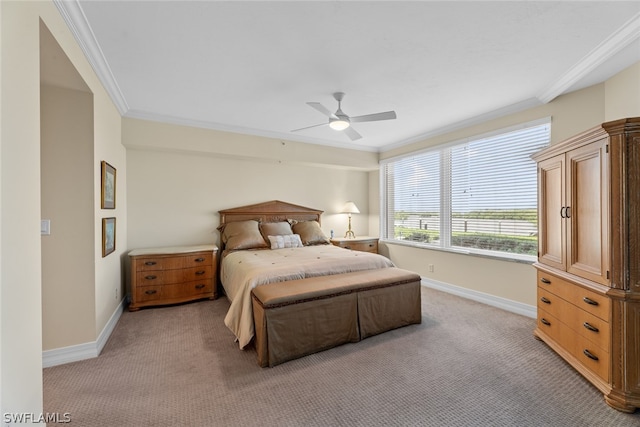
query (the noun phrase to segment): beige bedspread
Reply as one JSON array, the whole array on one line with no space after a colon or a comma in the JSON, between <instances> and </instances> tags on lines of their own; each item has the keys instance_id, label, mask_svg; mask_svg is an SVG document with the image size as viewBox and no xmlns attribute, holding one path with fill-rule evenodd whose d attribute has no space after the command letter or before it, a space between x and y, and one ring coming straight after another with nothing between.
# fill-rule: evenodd
<instances>
[{"instance_id":1,"label":"beige bedspread","mask_svg":"<svg viewBox=\"0 0 640 427\"><path fill-rule=\"evenodd\" d=\"M386 257L376 254L349 250L330 245L322 245L297 248L236 251L225 256L221 265L221 280L227 296L232 302L225 318L225 325L236 335L241 349L249 343L254 335L254 326L251 299L251 290L257 286L273 283L324 275L338 274L356 271L393 267L393 263Z\"/></svg>"}]
</instances>

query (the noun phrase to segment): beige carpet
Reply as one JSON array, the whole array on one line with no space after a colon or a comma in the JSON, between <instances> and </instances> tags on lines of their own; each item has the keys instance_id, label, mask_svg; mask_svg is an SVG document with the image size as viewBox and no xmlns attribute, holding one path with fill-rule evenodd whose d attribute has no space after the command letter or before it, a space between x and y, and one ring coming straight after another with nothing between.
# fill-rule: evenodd
<instances>
[{"instance_id":1,"label":"beige carpet","mask_svg":"<svg viewBox=\"0 0 640 427\"><path fill-rule=\"evenodd\" d=\"M533 337L534 320L423 287L423 322L270 368L258 368L254 351L239 351L222 320L229 304L225 299L124 313L103 352L98 358L44 369L44 407L46 412L71 413L72 426L599 426L640 426L640 411L631 416L607 407L600 393L544 344Z\"/></svg>"}]
</instances>

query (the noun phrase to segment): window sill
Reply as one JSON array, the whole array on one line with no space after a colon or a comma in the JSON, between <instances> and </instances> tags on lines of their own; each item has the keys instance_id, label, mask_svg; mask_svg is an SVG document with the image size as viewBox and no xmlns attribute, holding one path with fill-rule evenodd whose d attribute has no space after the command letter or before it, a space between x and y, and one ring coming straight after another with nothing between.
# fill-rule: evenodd
<instances>
[{"instance_id":1,"label":"window sill","mask_svg":"<svg viewBox=\"0 0 640 427\"><path fill-rule=\"evenodd\" d=\"M384 239L381 238L379 243L403 246L436 251L446 252L461 255L465 255L491 259L508 262L513 262L527 264L532 264L538 260L535 256L514 254L504 255L501 253L490 251L474 250L470 250L451 248L447 248L421 243Z\"/></svg>"}]
</instances>

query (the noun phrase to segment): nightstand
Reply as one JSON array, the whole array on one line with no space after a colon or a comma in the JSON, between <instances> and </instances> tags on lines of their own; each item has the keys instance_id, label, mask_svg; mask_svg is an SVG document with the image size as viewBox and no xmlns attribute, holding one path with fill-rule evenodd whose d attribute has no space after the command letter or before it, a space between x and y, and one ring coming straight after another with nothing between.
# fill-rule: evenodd
<instances>
[{"instance_id":1,"label":"nightstand","mask_svg":"<svg viewBox=\"0 0 640 427\"><path fill-rule=\"evenodd\" d=\"M142 307L180 303L205 298L213 299L217 298L216 287L217 255L218 248L214 245L201 245L197 246L185 246L163 247L132 250L129 254L131 262L131 299L128 311L137 311Z\"/></svg>"},{"instance_id":2,"label":"nightstand","mask_svg":"<svg viewBox=\"0 0 640 427\"><path fill-rule=\"evenodd\" d=\"M363 237L349 238L334 238L330 240L333 245L348 249L365 252L378 253L378 237L362 236Z\"/></svg>"}]
</instances>

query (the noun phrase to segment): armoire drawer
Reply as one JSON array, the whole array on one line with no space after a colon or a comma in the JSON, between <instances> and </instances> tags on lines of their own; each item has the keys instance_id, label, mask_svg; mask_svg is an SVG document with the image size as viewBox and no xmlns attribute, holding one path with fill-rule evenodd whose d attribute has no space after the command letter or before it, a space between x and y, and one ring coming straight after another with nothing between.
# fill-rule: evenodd
<instances>
[{"instance_id":1,"label":"armoire drawer","mask_svg":"<svg viewBox=\"0 0 640 427\"><path fill-rule=\"evenodd\" d=\"M550 314L566 325L576 333L582 336L592 342L605 351L609 352L611 344L610 339L610 327L609 323L590 313L581 309L539 286L538 289L538 308Z\"/></svg>"},{"instance_id":2,"label":"armoire drawer","mask_svg":"<svg viewBox=\"0 0 640 427\"><path fill-rule=\"evenodd\" d=\"M554 294L582 309L608 322L610 314L610 300L607 296L544 272L538 271L538 287Z\"/></svg>"},{"instance_id":3,"label":"armoire drawer","mask_svg":"<svg viewBox=\"0 0 640 427\"><path fill-rule=\"evenodd\" d=\"M599 347L583 336L577 333L562 322L556 317L540 308L538 310L538 329L543 332L568 352L581 364L596 374L606 382L609 378L609 370L610 356L609 352Z\"/></svg>"}]
</instances>

